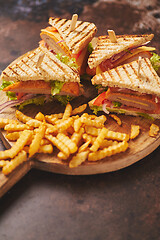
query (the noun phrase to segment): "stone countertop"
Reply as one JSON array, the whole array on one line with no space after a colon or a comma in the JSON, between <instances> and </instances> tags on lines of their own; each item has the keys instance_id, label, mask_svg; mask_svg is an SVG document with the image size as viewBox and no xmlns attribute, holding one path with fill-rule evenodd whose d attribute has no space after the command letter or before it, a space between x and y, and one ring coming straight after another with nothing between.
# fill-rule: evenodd
<instances>
[{"instance_id":1,"label":"stone countertop","mask_svg":"<svg viewBox=\"0 0 160 240\"><path fill-rule=\"evenodd\" d=\"M3 240L33 240L37 239L41 240L45 239L50 240L80 240L84 239L91 240L143 240L160 239L160 193L159 189L160 181L160 164L159 160L160 148L157 148L153 153L131 166L116 172L89 176L69 176L51 173L33 169L25 176L9 191L0 199L0 239ZM101 1L94 3L88 0L87 5L81 4L82 8L80 12L79 19L95 22L101 35L108 28L114 29L118 34L127 33L141 33L152 32L156 35L153 44L154 46L159 47L159 24L158 6L156 9L155 1L147 1L148 5L140 5L138 7L129 1ZM11 14L6 10L5 3L0 9L4 11L0 16L1 25L0 28L0 51L1 55L0 62L0 69L4 69L10 62L25 52L38 46L40 28L47 26L48 16L61 16L70 17L73 11L66 7L64 11L60 5L60 12L50 7L48 11L46 5L44 13L42 17L36 13L40 17L33 18L34 11L25 15ZM63 5L65 1L59 1ZM129 18L125 22L125 16ZM9 1L10 4L16 1ZM1 142L0 149L3 149ZM39 6L39 11L42 11Z\"/></svg>"}]
</instances>

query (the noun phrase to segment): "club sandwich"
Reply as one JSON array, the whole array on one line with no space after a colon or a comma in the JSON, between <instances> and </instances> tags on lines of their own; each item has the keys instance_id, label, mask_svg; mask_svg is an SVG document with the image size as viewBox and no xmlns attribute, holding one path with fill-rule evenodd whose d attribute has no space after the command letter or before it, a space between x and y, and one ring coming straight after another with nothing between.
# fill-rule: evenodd
<instances>
[{"instance_id":1,"label":"club sandwich","mask_svg":"<svg viewBox=\"0 0 160 240\"><path fill-rule=\"evenodd\" d=\"M152 54L151 52L155 50L155 48L145 46L153 39L154 35L153 34L135 35L115 35L114 30L113 32L110 30L113 35L114 33L113 38L111 34L110 35L100 36L97 41L97 45L96 47L90 55L88 59L88 64L87 73L93 76L93 75L104 72L109 69L111 69L120 65L131 62L138 59L139 57L140 56L144 58L149 58L153 55Z\"/></svg>"},{"instance_id":2,"label":"club sandwich","mask_svg":"<svg viewBox=\"0 0 160 240\"><path fill-rule=\"evenodd\" d=\"M1 77L2 84L1 89L6 92L11 99L17 101L15 102L27 100L34 99L38 96L42 96L46 99L52 98L53 96L62 95L65 97L71 96L74 97L78 96L82 94L82 88L80 84L80 79L78 71L74 68L72 68L63 63L53 54L44 47L40 46L40 47L28 52L14 61L2 72Z\"/></svg>"},{"instance_id":3,"label":"club sandwich","mask_svg":"<svg viewBox=\"0 0 160 240\"><path fill-rule=\"evenodd\" d=\"M78 15L72 15L76 17L71 20L56 18L53 17L49 18L49 24L51 25L46 28L41 30L40 37L41 35L42 40L40 43L47 47L47 48L55 54L57 54L61 56L66 56L75 61L78 66L78 69L81 75L83 74L86 68L87 61L89 54L88 49L88 45L95 35L97 30L95 24L89 22L85 22L77 20Z\"/></svg>"},{"instance_id":4,"label":"club sandwich","mask_svg":"<svg viewBox=\"0 0 160 240\"><path fill-rule=\"evenodd\" d=\"M91 80L93 84L101 87L101 93L96 98L89 102L89 106L95 113L98 111L103 111L108 114L112 112L129 115L140 116L149 118L160 119L160 79L155 70L154 70L150 61L148 58L142 58L141 61L137 60L127 64L122 65L112 69L96 75Z\"/></svg>"}]
</instances>

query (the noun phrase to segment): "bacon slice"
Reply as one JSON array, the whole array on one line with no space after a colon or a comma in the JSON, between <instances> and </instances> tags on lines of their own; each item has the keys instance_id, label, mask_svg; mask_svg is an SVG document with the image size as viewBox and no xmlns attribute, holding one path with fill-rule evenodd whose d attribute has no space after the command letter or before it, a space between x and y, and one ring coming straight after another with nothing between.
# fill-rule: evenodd
<instances>
[{"instance_id":1,"label":"bacon slice","mask_svg":"<svg viewBox=\"0 0 160 240\"><path fill-rule=\"evenodd\" d=\"M3 91L12 91L18 93L24 93L41 94L51 94L51 89L50 82L46 82L42 80L38 80L34 81L28 80L29 81L24 81L16 82L11 85L10 85L3 89ZM65 82L61 90L61 95L73 95L78 96L80 92L79 85L77 82Z\"/></svg>"}]
</instances>

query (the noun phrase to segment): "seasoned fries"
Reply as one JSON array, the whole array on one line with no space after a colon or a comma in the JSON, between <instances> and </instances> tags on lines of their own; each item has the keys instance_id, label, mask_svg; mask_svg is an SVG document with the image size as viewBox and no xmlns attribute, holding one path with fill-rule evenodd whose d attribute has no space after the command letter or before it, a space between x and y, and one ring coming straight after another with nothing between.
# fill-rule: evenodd
<instances>
[{"instance_id":1,"label":"seasoned fries","mask_svg":"<svg viewBox=\"0 0 160 240\"><path fill-rule=\"evenodd\" d=\"M57 113L49 115L45 115L39 111L34 118L29 117L17 110L15 114L17 120L0 118L0 128L3 128L6 132L6 138L10 141L15 142L11 148L4 151L0 151L0 167L5 175L6 175L13 171L18 165L37 154L57 154L57 158L67 163L70 168L74 168L77 167L85 162L95 162L100 160L125 151L129 148L129 140L137 137L140 133L140 126L131 124L131 131L129 135L123 132L112 131L107 128L107 119L105 115L98 116L94 115L90 115L87 113L83 113L88 104L84 104L72 110L72 106L68 103L63 113ZM159 127L153 123L150 128L149 135L155 137L159 131ZM120 118L113 114L109 116L115 119L120 127L122 123Z\"/></svg>"}]
</instances>

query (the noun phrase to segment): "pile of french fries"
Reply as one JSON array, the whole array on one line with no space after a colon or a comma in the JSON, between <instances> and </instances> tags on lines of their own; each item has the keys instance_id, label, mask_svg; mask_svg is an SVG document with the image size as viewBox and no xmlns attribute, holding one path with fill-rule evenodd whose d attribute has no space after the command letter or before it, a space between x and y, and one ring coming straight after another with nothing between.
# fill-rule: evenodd
<instances>
[{"instance_id":1,"label":"pile of french fries","mask_svg":"<svg viewBox=\"0 0 160 240\"><path fill-rule=\"evenodd\" d=\"M15 114L17 120L0 118L0 128L6 131L5 137L10 141L14 141L14 143L10 149L4 151L0 151L0 167L5 175L7 175L13 171L17 166L31 158L36 154L42 153L49 154L55 154L55 148L59 149L57 157L63 161L68 161L69 167L72 168L77 167L86 161L98 161L107 157L127 150L129 140L137 137L140 132L140 127L137 125L131 125L131 130L130 134L122 133L109 130L106 126L107 119L105 115L98 116L94 115L90 115L84 112L88 104L84 104L73 110L71 104L68 103L63 113L47 115L45 115L40 112L33 118L30 117L17 110ZM118 122L117 124L121 125L121 120L117 116L112 114L111 117ZM156 132L159 131L156 127Z\"/></svg>"}]
</instances>

